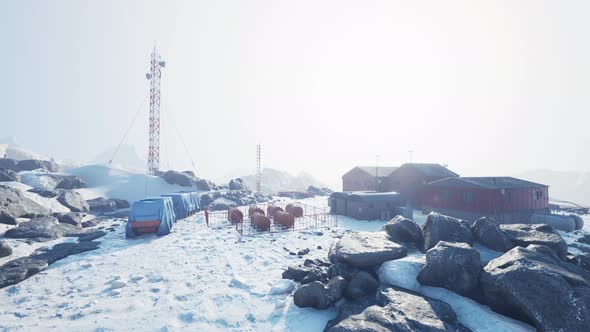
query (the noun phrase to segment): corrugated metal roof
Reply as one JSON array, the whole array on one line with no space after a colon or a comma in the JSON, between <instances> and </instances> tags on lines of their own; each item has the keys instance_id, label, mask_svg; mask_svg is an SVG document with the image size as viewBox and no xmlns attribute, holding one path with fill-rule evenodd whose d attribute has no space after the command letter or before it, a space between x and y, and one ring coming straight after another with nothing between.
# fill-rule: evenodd
<instances>
[{"instance_id":1,"label":"corrugated metal roof","mask_svg":"<svg viewBox=\"0 0 590 332\"><path fill-rule=\"evenodd\" d=\"M525 188L548 187L545 185L528 181L511 177L450 177L448 178L428 183L427 186L446 187L471 188L494 189L504 189Z\"/></svg>"},{"instance_id":2,"label":"corrugated metal roof","mask_svg":"<svg viewBox=\"0 0 590 332\"><path fill-rule=\"evenodd\" d=\"M386 166L358 166L356 167L366 172L372 176L376 176L377 172L378 172L379 177L384 177L388 176L394 171L399 168L398 167Z\"/></svg>"},{"instance_id":3,"label":"corrugated metal roof","mask_svg":"<svg viewBox=\"0 0 590 332\"><path fill-rule=\"evenodd\" d=\"M405 200L399 193L395 192L385 192L383 193L357 193L350 195L348 199L352 201L375 202L389 202L387 201L396 202L400 202Z\"/></svg>"},{"instance_id":4,"label":"corrugated metal roof","mask_svg":"<svg viewBox=\"0 0 590 332\"><path fill-rule=\"evenodd\" d=\"M427 176L434 177L455 177L460 176L443 166L439 164L433 163L406 163L399 168L412 168Z\"/></svg>"}]
</instances>

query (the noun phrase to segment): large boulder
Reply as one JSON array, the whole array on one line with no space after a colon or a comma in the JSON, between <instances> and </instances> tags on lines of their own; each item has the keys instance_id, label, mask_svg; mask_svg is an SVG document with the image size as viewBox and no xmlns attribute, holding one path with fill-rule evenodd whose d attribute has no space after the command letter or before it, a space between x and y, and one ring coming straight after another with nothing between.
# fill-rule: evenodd
<instances>
[{"instance_id":1,"label":"large boulder","mask_svg":"<svg viewBox=\"0 0 590 332\"><path fill-rule=\"evenodd\" d=\"M14 171L18 171L18 169L17 164L18 166L18 161L13 159L7 158L0 158L0 168L2 169L6 169Z\"/></svg>"},{"instance_id":2,"label":"large boulder","mask_svg":"<svg viewBox=\"0 0 590 332\"><path fill-rule=\"evenodd\" d=\"M325 286L320 281L315 281L300 287L294 292L294 303L300 308L310 307L318 309L326 309L333 305L343 297L347 285L347 281L340 277L335 277L328 282Z\"/></svg>"},{"instance_id":3,"label":"large boulder","mask_svg":"<svg viewBox=\"0 0 590 332\"><path fill-rule=\"evenodd\" d=\"M89 212L89 207L88 203L84 200L80 194L74 191L66 190L61 192L57 199L61 204L68 208L73 212Z\"/></svg>"},{"instance_id":4,"label":"large boulder","mask_svg":"<svg viewBox=\"0 0 590 332\"><path fill-rule=\"evenodd\" d=\"M442 287L464 296L473 297L476 293L477 288L479 284L479 278L482 267L480 261L480 255L478 251L474 249L466 243L460 243L440 241L437 245L429 250L426 255L426 263L416 279L423 285L438 287Z\"/></svg>"},{"instance_id":5,"label":"large boulder","mask_svg":"<svg viewBox=\"0 0 590 332\"><path fill-rule=\"evenodd\" d=\"M215 190L216 188L215 184L213 182L203 179L198 179L195 183L195 185L198 190L207 191Z\"/></svg>"},{"instance_id":6,"label":"large boulder","mask_svg":"<svg viewBox=\"0 0 590 332\"><path fill-rule=\"evenodd\" d=\"M352 266L360 268L368 268L377 266L386 261L397 259L407 255L407 250L405 246L391 241L386 232L352 232L346 234L330 248L329 255L329 260L333 263L346 263Z\"/></svg>"},{"instance_id":7,"label":"large boulder","mask_svg":"<svg viewBox=\"0 0 590 332\"><path fill-rule=\"evenodd\" d=\"M241 178L231 179L228 185L229 189L232 190L242 190L247 189L247 187Z\"/></svg>"},{"instance_id":8,"label":"large boulder","mask_svg":"<svg viewBox=\"0 0 590 332\"><path fill-rule=\"evenodd\" d=\"M299 282L306 277L309 272L313 269L313 267L301 266L289 266L282 274L282 278L284 279L288 279L293 280Z\"/></svg>"},{"instance_id":9,"label":"large boulder","mask_svg":"<svg viewBox=\"0 0 590 332\"><path fill-rule=\"evenodd\" d=\"M590 272L590 253L582 253L582 254L575 256L571 259L568 259L569 262L579 266Z\"/></svg>"},{"instance_id":10,"label":"large boulder","mask_svg":"<svg viewBox=\"0 0 590 332\"><path fill-rule=\"evenodd\" d=\"M20 160L16 166L18 171L30 171L39 169L48 171L49 172L59 172L59 167L54 161L40 160L36 160L30 159L32 160Z\"/></svg>"},{"instance_id":11,"label":"large boulder","mask_svg":"<svg viewBox=\"0 0 590 332\"><path fill-rule=\"evenodd\" d=\"M444 332L469 331L459 323L455 313L450 305L442 301L426 297L413 293L397 290L393 288L387 288L380 292L377 305L369 306L361 313L344 319L326 331L333 332L355 332L359 331L370 332L392 331L401 332L410 332L422 331L434 332Z\"/></svg>"},{"instance_id":12,"label":"large boulder","mask_svg":"<svg viewBox=\"0 0 590 332\"><path fill-rule=\"evenodd\" d=\"M27 218L31 218L48 215L51 212L46 208L24 196L20 190L8 186L0 185L0 216L5 216L0 218L7 220L11 218L17 218L22 217Z\"/></svg>"},{"instance_id":13,"label":"large boulder","mask_svg":"<svg viewBox=\"0 0 590 332\"><path fill-rule=\"evenodd\" d=\"M366 296L374 296L376 292L379 287L379 281L374 278L371 274L365 271L359 271L352 277L347 286L345 292L345 296L347 299L354 300L362 298Z\"/></svg>"},{"instance_id":14,"label":"large boulder","mask_svg":"<svg viewBox=\"0 0 590 332\"><path fill-rule=\"evenodd\" d=\"M105 213L106 212L112 212L116 210L117 208L116 202L113 201L109 199L106 199L102 197L100 197L93 199L85 201L88 203L89 209L90 211L97 212Z\"/></svg>"},{"instance_id":15,"label":"large boulder","mask_svg":"<svg viewBox=\"0 0 590 332\"><path fill-rule=\"evenodd\" d=\"M552 226L541 224L503 224L499 226L508 236L515 245L525 247L531 244L535 244L544 245L554 250L559 257L564 260L566 259L568 249L567 244L559 234L553 230Z\"/></svg>"},{"instance_id":16,"label":"large boulder","mask_svg":"<svg viewBox=\"0 0 590 332\"><path fill-rule=\"evenodd\" d=\"M338 276L342 277L347 280L350 281L353 277L359 270L359 269L348 264L344 263L336 263L331 265L330 265L328 269L328 276L330 279L334 277Z\"/></svg>"},{"instance_id":17,"label":"large boulder","mask_svg":"<svg viewBox=\"0 0 590 332\"><path fill-rule=\"evenodd\" d=\"M125 209L130 208L130 204L127 200L114 198L110 198L110 200L114 202L116 206L117 209Z\"/></svg>"},{"instance_id":18,"label":"large boulder","mask_svg":"<svg viewBox=\"0 0 590 332\"><path fill-rule=\"evenodd\" d=\"M37 194L43 197L49 198L53 198L58 196L60 192L54 189L38 188L32 188L26 191L31 192L32 192Z\"/></svg>"},{"instance_id":19,"label":"large boulder","mask_svg":"<svg viewBox=\"0 0 590 332\"><path fill-rule=\"evenodd\" d=\"M6 238L30 238L53 239L63 236L63 234L60 229L56 227L59 223L57 218L49 216L50 217L44 217L32 219L32 220L19 223L17 227L8 230L4 233Z\"/></svg>"},{"instance_id":20,"label":"large boulder","mask_svg":"<svg viewBox=\"0 0 590 332\"><path fill-rule=\"evenodd\" d=\"M501 252L505 252L513 248L515 245L511 240L509 236L502 231L494 219L487 217L483 217L475 221L471 229L476 241L480 242L483 245L493 250Z\"/></svg>"},{"instance_id":21,"label":"large boulder","mask_svg":"<svg viewBox=\"0 0 590 332\"><path fill-rule=\"evenodd\" d=\"M81 253L98 249L100 242L92 241L83 241L78 243L74 242L64 243L57 244L47 251L43 253L33 255L32 258L40 259L45 261L49 264L52 264L57 261L69 256Z\"/></svg>"},{"instance_id":22,"label":"large boulder","mask_svg":"<svg viewBox=\"0 0 590 332\"><path fill-rule=\"evenodd\" d=\"M413 244L417 248L422 249L424 240L420 226L413 221L403 217L404 216L396 216L387 223L383 228L383 229L389 236L392 240L399 243L403 243L407 245Z\"/></svg>"},{"instance_id":23,"label":"large boulder","mask_svg":"<svg viewBox=\"0 0 590 332\"><path fill-rule=\"evenodd\" d=\"M436 245L439 241L456 242L463 242L472 245L473 243L473 235L471 231L470 226L466 221L443 215L434 212L429 214L425 223L422 228L424 239L424 250L428 250Z\"/></svg>"},{"instance_id":24,"label":"large boulder","mask_svg":"<svg viewBox=\"0 0 590 332\"><path fill-rule=\"evenodd\" d=\"M349 300L340 302L337 306L338 310L338 315L327 323L323 331L328 331L337 324L343 320L351 316L360 314L367 308L371 306L377 305L377 299L374 293L372 296L367 296L357 299L353 300Z\"/></svg>"},{"instance_id":25,"label":"large boulder","mask_svg":"<svg viewBox=\"0 0 590 332\"><path fill-rule=\"evenodd\" d=\"M56 216L58 220L59 223L69 224L79 228L83 227L81 225L81 224L85 214L80 212L70 212L68 213L60 214Z\"/></svg>"},{"instance_id":26,"label":"large boulder","mask_svg":"<svg viewBox=\"0 0 590 332\"><path fill-rule=\"evenodd\" d=\"M46 269L48 265L47 261L40 259L28 257L21 257L6 263L0 267L0 288L2 288L19 283L29 277Z\"/></svg>"},{"instance_id":27,"label":"large boulder","mask_svg":"<svg viewBox=\"0 0 590 332\"><path fill-rule=\"evenodd\" d=\"M60 180L56 187L56 189L74 189L85 188L86 184L82 177L75 175L62 175Z\"/></svg>"},{"instance_id":28,"label":"large boulder","mask_svg":"<svg viewBox=\"0 0 590 332\"><path fill-rule=\"evenodd\" d=\"M482 285L486 302L493 310L534 325L538 331L587 331L590 324L590 273L576 265L564 262L554 251L545 246L539 245L530 245L526 247L516 247L498 258L491 261L485 266L480 278Z\"/></svg>"},{"instance_id":29,"label":"large boulder","mask_svg":"<svg viewBox=\"0 0 590 332\"><path fill-rule=\"evenodd\" d=\"M0 167L0 182L6 182L10 181L19 182L20 180L20 176L15 172L9 169L1 169Z\"/></svg>"},{"instance_id":30,"label":"large boulder","mask_svg":"<svg viewBox=\"0 0 590 332\"><path fill-rule=\"evenodd\" d=\"M188 174L171 170L170 170L166 172L162 176L166 182L170 184L174 184L186 187L192 187L195 183L195 178Z\"/></svg>"},{"instance_id":31,"label":"large boulder","mask_svg":"<svg viewBox=\"0 0 590 332\"><path fill-rule=\"evenodd\" d=\"M8 244L8 243L4 241L0 241L0 258L8 256L12 254L12 249Z\"/></svg>"}]
</instances>

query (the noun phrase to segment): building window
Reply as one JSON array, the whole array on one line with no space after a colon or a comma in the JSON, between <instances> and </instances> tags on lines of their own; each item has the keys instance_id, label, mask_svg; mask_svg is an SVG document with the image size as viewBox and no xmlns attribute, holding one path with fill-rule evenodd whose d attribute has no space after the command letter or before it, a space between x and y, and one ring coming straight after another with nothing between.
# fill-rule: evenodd
<instances>
[{"instance_id":1,"label":"building window","mask_svg":"<svg viewBox=\"0 0 590 332\"><path fill-rule=\"evenodd\" d=\"M541 200L543 196L543 192L539 190L534 191L534 196L536 200Z\"/></svg>"},{"instance_id":2,"label":"building window","mask_svg":"<svg viewBox=\"0 0 590 332\"><path fill-rule=\"evenodd\" d=\"M474 193L472 192L463 192L462 197L463 195L463 201L468 204L473 204L474 202Z\"/></svg>"},{"instance_id":3,"label":"building window","mask_svg":"<svg viewBox=\"0 0 590 332\"><path fill-rule=\"evenodd\" d=\"M450 201L450 192L448 191L442 191L441 194L441 199L443 202L447 202Z\"/></svg>"},{"instance_id":4,"label":"building window","mask_svg":"<svg viewBox=\"0 0 590 332\"><path fill-rule=\"evenodd\" d=\"M503 193L505 202L508 203L511 201L511 192L509 191L504 191Z\"/></svg>"}]
</instances>

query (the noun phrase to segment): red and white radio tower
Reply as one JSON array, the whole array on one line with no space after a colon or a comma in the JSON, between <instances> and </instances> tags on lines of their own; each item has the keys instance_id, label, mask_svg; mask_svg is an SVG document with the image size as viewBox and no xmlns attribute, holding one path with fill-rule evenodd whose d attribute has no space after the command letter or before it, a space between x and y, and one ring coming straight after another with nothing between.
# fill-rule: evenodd
<instances>
[{"instance_id":1,"label":"red and white radio tower","mask_svg":"<svg viewBox=\"0 0 590 332\"><path fill-rule=\"evenodd\" d=\"M151 56L150 73L146 73L146 77L150 82L150 102L149 125L149 137L148 160L148 174L155 175L159 169L160 143L160 89L161 69L165 66L165 62L161 60L161 58L157 50L155 44Z\"/></svg>"}]
</instances>

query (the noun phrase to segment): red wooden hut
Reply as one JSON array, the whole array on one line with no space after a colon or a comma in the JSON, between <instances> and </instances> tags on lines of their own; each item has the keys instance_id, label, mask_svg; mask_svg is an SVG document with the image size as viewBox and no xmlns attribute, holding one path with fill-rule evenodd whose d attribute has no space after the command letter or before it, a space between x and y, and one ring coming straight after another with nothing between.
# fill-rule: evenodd
<instances>
[{"instance_id":1,"label":"red wooden hut","mask_svg":"<svg viewBox=\"0 0 590 332\"><path fill-rule=\"evenodd\" d=\"M425 210L432 211L472 221L483 216L495 217L498 221L507 223L526 222L532 213L547 211L549 206L548 197L548 186L511 177L452 177L425 184L422 195L422 204Z\"/></svg>"},{"instance_id":2,"label":"red wooden hut","mask_svg":"<svg viewBox=\"0 0 590 332\"><path fill-rule=\"evenodd\" d=\"M407 199L408 203L415 206L420 205L422 198L422 191L425 184L435 181L451 177L458 177L459 175L446 168L447 167L434 163L406 163L395 170L389 175L387 186L388 190L398 192Z\"/></svg>"}]
</instances>

